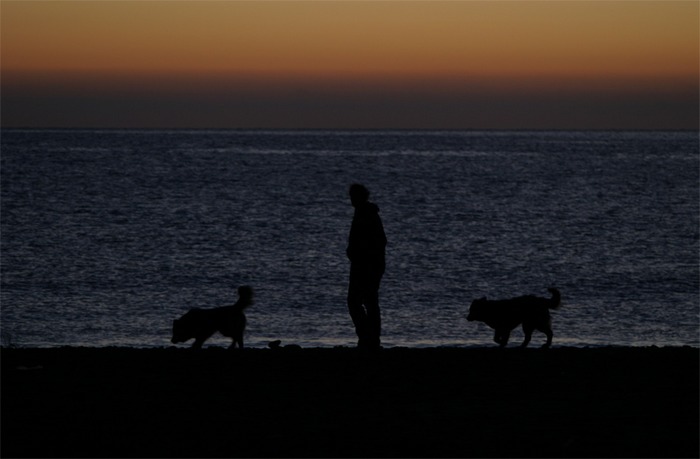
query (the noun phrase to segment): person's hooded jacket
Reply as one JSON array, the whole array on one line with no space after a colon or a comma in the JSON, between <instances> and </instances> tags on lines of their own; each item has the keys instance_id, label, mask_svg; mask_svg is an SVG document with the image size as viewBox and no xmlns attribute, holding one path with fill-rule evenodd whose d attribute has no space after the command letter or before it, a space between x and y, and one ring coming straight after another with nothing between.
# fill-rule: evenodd
<instances>
[{"instance_id":1,"label":"person's hooded jacket","mask_svg":"<svg viewBox=\"0 0 700 459\"><path fill-rule=\"evenodd\" d=\"M347 250L347 255L353 265L384 265L385 257L385 249L387 241L382 222L379 216L379 208L376 204L369 202L364 202L356 207L353 219L351 226Z\"/></svg>"}]
</instances>

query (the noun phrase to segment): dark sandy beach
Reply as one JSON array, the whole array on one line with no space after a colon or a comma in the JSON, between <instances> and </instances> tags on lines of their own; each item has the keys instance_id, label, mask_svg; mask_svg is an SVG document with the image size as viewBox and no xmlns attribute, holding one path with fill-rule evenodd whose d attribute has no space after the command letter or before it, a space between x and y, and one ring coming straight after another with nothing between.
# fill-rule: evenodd
<instances>
[{"instance_id":1,"label":"dark sandy beach","mask_svg":"<svg viewBox=\"0 0 700 459\"><path fill-rule=\"evenodd\" d=\"M301 349L229 351L217 348L194 351L186 349L60 348L52 349L2 349L1 457L699 457L699 349L691 348L505 349L387 349L372 355L352 349Z\"/></svg>"}]
</instances>

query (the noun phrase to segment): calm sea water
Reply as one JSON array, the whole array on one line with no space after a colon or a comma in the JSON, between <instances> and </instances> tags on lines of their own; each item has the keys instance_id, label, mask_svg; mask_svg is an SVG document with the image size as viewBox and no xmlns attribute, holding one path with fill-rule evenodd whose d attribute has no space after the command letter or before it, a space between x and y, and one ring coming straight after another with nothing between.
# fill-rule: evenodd
<instances>
[{"instance_id":1,"label":"calm sea water","mask_svg":"<svg viewBox=\"0 0 700 459\"><path fill-rule=\"evenodd\" d=\"M248 283L257 290L257 302L248 312L247 343L258 348L275 339L304 346L354 345L356 340L345 302L348 268L344 252L353 211L346 193L351 182L365 183L380 208L388 239L387 268L381 291L384 346L491 346L492 332L485 325L464 320L474 297L504 298L527 294L547 296L546 287L557 286L563 294L563 307L554 313L555 346L644 345L699 345L699 144L697 132L547 132L157 131L3 130L1 140L1 329L5 346L168 346L172 320L193 307L214 307L234 303L236 286ZM228 340L217 336L210 345L228 345ZM536 333L531 346L544 342L544 336ZM515 331L512 346L522 340L522 332Z\"/></svg>"}]
</instances>

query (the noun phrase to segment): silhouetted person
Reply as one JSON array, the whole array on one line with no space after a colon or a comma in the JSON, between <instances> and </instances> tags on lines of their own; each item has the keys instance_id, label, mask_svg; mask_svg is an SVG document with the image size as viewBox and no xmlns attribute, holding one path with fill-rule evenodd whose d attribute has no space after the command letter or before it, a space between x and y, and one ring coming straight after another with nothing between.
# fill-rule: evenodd
<instances>
[{"instance_id":1,"label":"silhouetted person","mask_svg":"<svg viewBox=\"0 0 700 459\"><path fill-rule=\"evenodd\" d=\"M380 342L381 321L379 303L379 293L380 282L385 269L385 249L387 241L377 205L368 201L370 193L362 184L352 184L349 191L351 202L355 210L349 236L348 246L346 253L351 263L347 302L350 315L353 321L358 338L358 347L365 349L379 349Z\"/></svg>"}]
</instances>

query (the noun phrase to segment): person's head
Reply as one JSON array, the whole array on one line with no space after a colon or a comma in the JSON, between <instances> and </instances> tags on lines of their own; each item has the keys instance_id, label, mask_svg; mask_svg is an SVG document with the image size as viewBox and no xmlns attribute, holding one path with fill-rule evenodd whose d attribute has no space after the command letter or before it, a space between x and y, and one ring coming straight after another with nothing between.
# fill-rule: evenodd
<instances>
[{"instance_id":1,"label":"person's head","mask_svg":"<svg viewBox=\"0 0 700 459\"><path fill-rule=\"evenodd\" d=\"M350 186L349 193L352 205L356 207L359 205L368 201L370 194L369 190L364 186L360 184L355 183Z\"/></svg>"},{"instance_id":2,"label":"person's head","mask_svg":"<svg viewBox=\"0 0 700 459\"><path fill-rule=\"evenodd\" d=\"M253 298L254 294L253 290L250 286L244 285L239 287L238 286L238 290L239 298L244 301L250 304L254 303L253 302Z\"/></svg>"}]
</instances>

